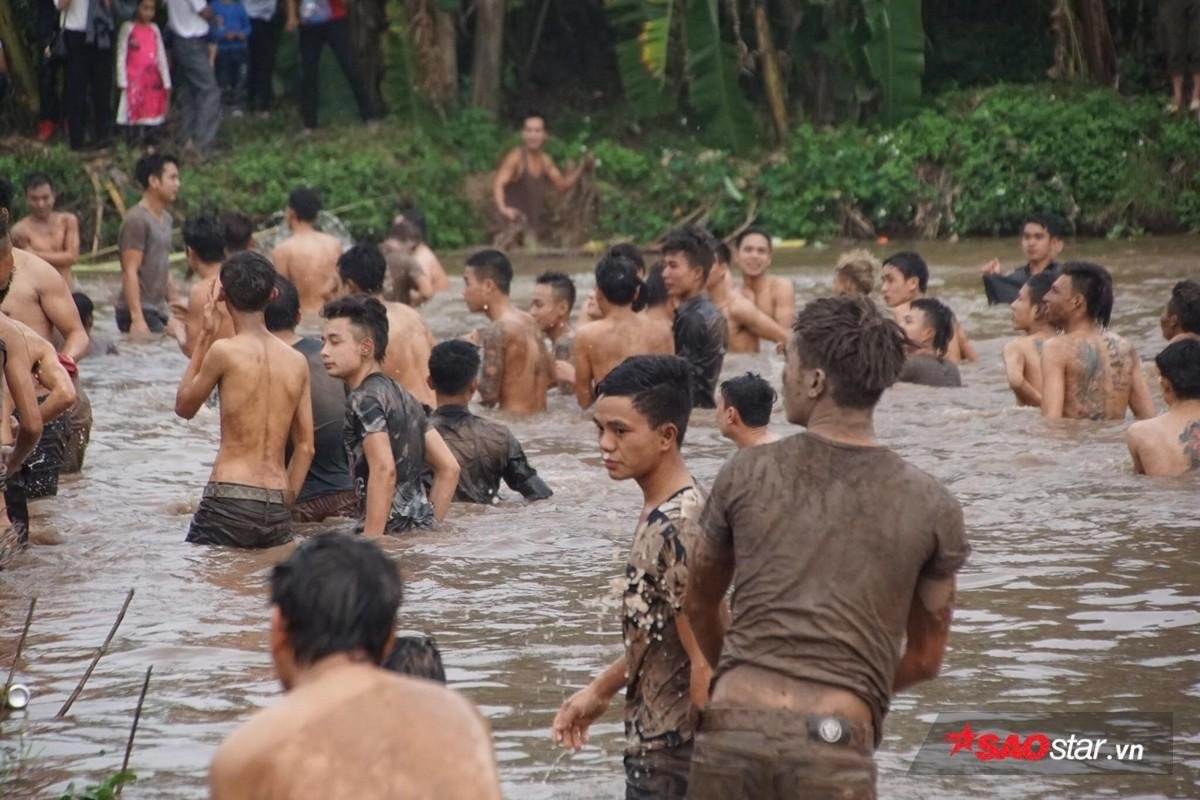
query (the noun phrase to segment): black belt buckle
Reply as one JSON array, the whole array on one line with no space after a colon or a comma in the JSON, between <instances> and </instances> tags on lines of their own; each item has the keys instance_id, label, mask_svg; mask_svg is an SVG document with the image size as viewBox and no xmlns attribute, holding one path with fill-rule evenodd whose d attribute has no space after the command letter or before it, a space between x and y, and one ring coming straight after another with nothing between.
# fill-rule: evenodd
<instances>
[{"instance_id":1,"label":"black belt buckle","mask_svg":"<svg viewBox=\"0 0 1200 800\"><path fill-rule=\"evenodd\" d=\"M851 727L848 721L833 716L815 715L809 715L807 719L809 735L811 740L831 745L847 745L851 739Z\"/></svg>"}]
</instances>

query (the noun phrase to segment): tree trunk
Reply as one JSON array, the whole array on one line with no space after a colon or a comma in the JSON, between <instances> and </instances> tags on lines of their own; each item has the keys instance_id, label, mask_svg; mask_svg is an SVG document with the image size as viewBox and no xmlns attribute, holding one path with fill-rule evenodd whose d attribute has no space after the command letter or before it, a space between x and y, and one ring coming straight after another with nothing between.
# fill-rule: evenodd
<instances>
[{"instance_id":1,"label":"tree trunk","mask_svg":"<svg viewBox=\"0 0 1200 800\"><path fill-rule=\"evenodd\" d=\"M347 4L347 13L351 30L351 37L356 63L365 87L371 98L372 106L379 113L383 112L382 84L385 71L385 63L382 38L387 28L385 0L355 0Z\"/></svg>"},{"instance_id":2,"label":"tree trunk","mask_svg":"<svg viewBox=\"0 0 1200 800\"><path fill-rule=\"evenodd\" d=\"M1076 16L1079 22L1083 49L1086 59L1089 73L1094 81L1111 86L1115 81L1117 74L1116 49L1103 0L1075 0Z\"/></svg>"},{"instance_id":3,"label":"tree trunk","mask_svg":"<svg viewBox=\"0 0 1200 800\"><path fill-rule=\"evenodd\" d=\"M456 21L452 14L439 10L436 0L407 0L408 28L409 40L412 48L414 69L413 82L421 97L443 115L456 105L458 84Z\"/></svg>"},{"instance_id":4,"label":"tree trunk","mask_svg":"<svg viewBox=\"0 0 1200 800\"><path fill-rule=\"evenodd\" d=\"M788 124L784 84L779 68L778 57L764 3L760 1L755 4L754 16L759 55L761 60L761 71L765 95L769 106L778 142L782 144L787 140Z\"/></svg>"},{"instance_id":5,"label":"tree trunk","mask_svg":"<svg viewBox=\"0 0 1200 800\"><path fill-rule=\"evenodd\" d=\"M38 105L38 94L36 74L32 58L26 46L23 32L18 26L13 16L13 4L7 0L1 0L0 5L0 38L4 43L3 53L6 57L10 75L16 91L16 96L20 103L31 112L36 112Z\"/></svg>"},{"instance_id":6,"label":"tree trunk","mask_svg":"<svg viewBox=\"0 0 1200 800\"><path fill-rule=\"evenodd\" d=\"M501 81L505 11L505 0L478 0L477 9L472 74L472 105L499 114L501 103Z\"/></svg>"}]
</instances>

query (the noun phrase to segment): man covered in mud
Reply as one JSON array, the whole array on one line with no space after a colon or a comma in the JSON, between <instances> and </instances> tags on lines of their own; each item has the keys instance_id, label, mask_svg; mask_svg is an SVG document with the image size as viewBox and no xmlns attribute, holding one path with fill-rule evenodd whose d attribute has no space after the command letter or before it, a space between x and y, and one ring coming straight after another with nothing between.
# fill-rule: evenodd
<instances>
[{"instance_id":1,"label":"man covered in mud","mask_svg":"<svg viewBox=\"0 0 1200 800\"><path fill-rule=\"evenodd\" d=\"M55 207L56 197L52 181L46 173L36 172L27 176L24 181L25 201L30 213L13 226L12 235L15 246L33 253L56 269L70 288L74 287L72 268L79 259L80 251L79 220L73 213L56 211Z\"/></svg>"},{"instance_id":2,"label":"man covered in mud","mask_svg":"<svg viewBox=\"0 0 1200 800\"><path fill-rule=\"evenodd\" d=\"M691 367L679 357L642 355L623 361L600 383L594 415L603 463L612 480L636 480L644 498L628 559L622 618L626 651L588 685L564 701L553 722L552 737L558 744L578 749L587 742L589 726L606 711L614 695L624 686L626 798L685 798L688 793L688 772L698 712L707 701L711 667L699 650L689 622L681 607L698 532L697 523L706 498L693 480L679 450L689 422Z\"/></svg>"},{"instance_id":3,"label":"man covered in mud","mask_svg":"<svg viewBox=\"0 0 1200 800\"><path fill-rule=\"evenodd\" d=\"M883 262L881 288L883 298L898 323L903 324L903 319L912 301L926 296L930 274L927 264L919 254L914 252L902 252L891 255ZM979 358L962 325L956 321L954 335L947 348L946 358L956 365L962 361L975 362Z\"/></svg>"},{"instance_id":4,"label":"man covered in mud","mask_svg":"<svg viewBox=\"0 0 1200 800\"><path fill-rule=\"evenodd\" d=\"M726 352L726 319L707 297L704 292L715 258L713 250L715 243L705 231L692 227L677 229L669 233L662 246L663 264L662 279L670 296L676 303L673 327L675 353L687 361L692 367L693 407L709 409L715 408L714 394Z\"/></svg>"},{"instance_id":5,"label":"man covered in mud","mask_svg":"<svg viewBox=\"0 0 1200 800\"><path fill-rule=\"evenodd\" d=\"M1171 343L1187 339L1200 340L1200 282L1193 280L1184 280L1176 283L1172 290L1171 296L1160 318L1160 325L1164 338Z\"/></svg>"},{"instance_id":6,"label":"man covered in mud","mask_svg":"<svg viewBox=\"0 0 1200 800\"><path fill-rule=\"evenodd\" d=\"M1040 407L1042 395L1042 351L1046 341L1057 333L1049 321L1044 299L1055 279L1056 273L1043 272L1030 278L1020 290L1015 300L1010 304L1013 327L1024 334L1005 344L1002 352L1008 382L1020 406Z\"/></svg>"},{"instance_id":7,"label":"man covered in mud","mask_svg":"<svg viewBox=\"0 0 1200 800\"><path fill-rule=\"evenodd\" d=\"M1155 359L1160 375L1160 380L1167 411L1156 418L1134 423L1127 432L1127 441L1135 472L1152 476L1177 476L1200 468L1200 339L1183 339L1167 346Z\"/></svg>"},{"instance_id":8,"label":"man covered in mud","mask_svg":"<svg viewBox=\"0 0 1200 800\"><path fill-rule=\"evenodd\" d=\"M830 297L813 301L798 313L787 351L782 393L788 421L807 430L784 440L739 451L719 472L700 522L701 533L691 554L685 610L703 654L717 666L711 701L702 716L692 758L690 799L834 797L856 800L876 797L873 754L882 739L882 724L893 695L938 673L948 637L956 574L969 554L960 506L944 486L876 441L872 414L883 392L895 382L905 361L904 332L864 297ZM720 605L732 582L732 622L724 632ZM870 502L864 502L862 487L870 487Z\"/></svg>"},{"instance_id":9,"label":"man covered in mud","mask_svg":"<svg viewBox=\"0 0 1200 800\"><path fill-rule=\"evenodd\" d=\"M983 282L989 305L1014 302L1020 289L1032 277L1043 274L1056 278L1060 268L1056 260L1063 250L1067 224L1060 216L1047 213L1035 213L1026 218L1022 224L1021 245L1027 264L1006 275L1002 273L1002 267L999 259L992 259L982 267Z\"/></svg>"},{"instance_id":10,"label":"man covered in mud","mask_svg":"<svg viewBox=\"0 0 1200 800\"><path fill-rule=\"evenodd\" d=\"M325 301L333 297L338 291L337 261L342 252L342 244L336 237L318 230L316 225L322 205L320 196L316 190L308 187L296 187L289 195L284 221L291 234L274 248L270 258L279 273L293 282L300 295L302 312L306 317L317 313Z\"/></svg>"},{"instance_id":11,"label":"man covered in mud","mask_svg":"<svg viewBox=\"0 0 1200 800\"><path fill-rule=\"evenodd\" d=\"M954 336L955 321L953 312L944 304L932 298L922 297L912 301L900 320L901 327L910 341L906 348L908 356L896 381L934 387L960 387L962 383L958 366L947 358L947 349Z\"/></svg>"},{"instance_id":12,"label":"man covered in mud","mask_svg":"<svg viewBox=\"0 0 1200 800\"><path fill-rule=\"evenodd\" d=\"M434 296L433 283L415 256L421 241L421 236L415 224L405 219L398 219L392 226L387 237L378 246L384 258L391 284L388 300L415 307L422 305Z\"/></svg>"},{"instance_id":13,"label":"man covered in mud","mask_svg":"<svg viewBox=\"0 0 1200 800\"><path fill-rule=\"evenodd\" d=\"M575 332L571 327L570 316L576 301L576 288L573 280L562 272L548 271L537 276L528 312L549 341L555 362L555 376L561 390L569 392L574 388L574 362L573 351Z\"/></svg>"},{"instance_id":14,"label":"man covered in mud","mask_svg":"<svg viewBox=\"0 0 1200 800\"><path fill-rule=\"evenodd\" d=\"M1122 420L1129 408L1138 420L1155 416L1155 407L1136 352L1127 340L1107 329L1113 306L1112 278L1103 266L1085 262L1068 262L1044 297L1050 322L1062 333L1047 340L1042 351L1043 387L1041 409L1044 417L1098 420Z\"/></svg>"},{"instance_id":15,"label":"man covered in mud","mask_svg":"<svg viewBox=\"0 0 1200 800\"><path fill-rule=\"evenodd\" d=\"M738 235L735 241L737 264L742 273L743 282L739 292L747 298L785 330L789 328L795 313L795 287L789 279L781 276L774 276L769 273L773 255L773 245L770 235L762 228L750 227Z\"/></svg>"},{"instance_id":16,"label":"man covered in mud","mask_svg":"<svg viewBox=\"0 0 1200 800\"><path fill-rule=\"evenodd\" d=\"M552 359L537 324L529 314L514 307L509 298L513 269L509 259L501 251L490 249L477 252L467 259L464 274L464 301L471 312L485 314L491 322L474 334L482 350L483 369L479 392L482 405L516 413L526 414L545 410L547 392L554 376Z\"/></svg>"},{"instance_id":17,"label":"man covered in mud","mask_svg":"<svg viewBox=\"0 0 1200 800\"><path fill-rule=\"evenodd\" d=\"M313 457L313 421L308 368L305 357L270 333L264 323L264 309L275 295L275 272L268 258L251 250L231 256L221 267L219 283L206 302L202 328L177 393L175 409L178 416L191 420L215 388L220 392L221 444L207 485L190 527L187 542L253 548L280 545L292 539L291 505L300 490ZM227 339L215 339L220 322L217 304L222 302L233 321L235 335ZM290 440L293 456L285 464L285 449Z\"/></svg>"},{"instance_id":18,"label":"man covered in mud","mask_svg":"<svg viewBox=\"0 0 1200 800\"><path fill-rule=\"evenodd\" d=\"M375 543L333 532L308 539L271 572L270 585L271 615L269 646L274 668L286 693L278 703L257 713L225 739L210 765L209 784L212 800L261 800L265 798L387 800L398 798L444 798L448 800L497 800L501 797L488 725L473 706L458 693L432 681L399 675L378 667L391 648L403 588L397 566Z\"/></svg>"},{"instance_id":19,"label":"man covered in mud","mask_svg":"<svg viewBox=\"0 0 1200 800\"><path fill-rule=\"evenodd\" d=\"M726 338L729 352L744 353L759 353L761 340L766 339L782 346L787 337L786 329L757 307L754 301L735 290L729 270L731 251L725 243L718 242L714 251L714 263L706 284L706 291L710 300L724 315L727 325Z\"/></svg>"},{"instance_id":20,"label":"man covered in mud","mask_svg":"<svg viewBox=\"0 0 1200 800\"><path fill-rule=\"evenodd\" d=\"M464 340L448 340L434 347L429 360L429 384L436 393L436 410L431 416L431 423L441 435L460 467L460 473L454 497L455 501L490 505L499 502L499 487L501 480L529 501L547 499L554 494L529 463L521 445L507 427L472 414L468 405L478 386L478 377L481 360L476 346Z\"/></svg>"},{"instance_id":21,"label":"man covered in mud","mask_svg":"<svg viewBox=\"0 0 1200 800\"><path fill-rule=\"evenodd\" d=\"M778 395L766 380L756 373L748 372L723 382L718 390L716 415L718 428L721 435L735 444L739 450L776 441L778 437L768 429L772 410Z\"/></svg>"}]
</instances>

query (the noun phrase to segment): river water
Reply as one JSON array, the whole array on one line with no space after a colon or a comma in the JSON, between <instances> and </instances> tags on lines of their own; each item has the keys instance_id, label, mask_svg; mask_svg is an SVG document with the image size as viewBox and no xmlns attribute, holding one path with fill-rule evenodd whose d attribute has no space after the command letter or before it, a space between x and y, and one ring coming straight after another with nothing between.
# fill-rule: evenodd
<instances>
[{"instance_id":1,"label":"river water","mask_svg":"<svg viewBox=\"0 0 1200 800\"><path fill-rule=\"evenodd\" d=\"M1045 423L1034 410L1015 408L1001 369L1000 348L1009 334L1008 309L985 307L976 267L992 255L1017 256L1012 241L922 245L934 270L933 293L949 301L977 343L981 361L964 367L962 391L903 386L886 393L877 417L880 439L948 485L963 504L974 553L960 577L959 607L942 676L894 699L879 756L881 796L899 798L1196 796L1200 791L1200 493L1196 478L1149 480L1132 475L1119 424ZM155 666L131 764L139 778L126 797L191 798L204 796L206 767L217 744L241 721L280 692L267 656L266 574L281 552L243 552L187 546L182 539L216 451L219 420L207 409L189 423L172 414L174 390L186 363L172 343L161 342L86 360L81 367L96 413L84 474L64 478L58 499L35 503L33 526L61 534L61 545L35 547L0 577L0 668L7 670L31 595L39 600L18 678L35 692L27 717L0 722L0 748L11 760L0 796L46 796L71 781L84 784L118 769L145 667ZM532 507L511 501L494 508L456 506L441 530L387 541L407 580L400 627L433 633L442 647L450 683L476 703L491 723L506 797L618 798L623 792L619 700L594 729L591 746L566 756L547 740L552 716L563 698L621 652L616 589L640 503L636 485L610 482L599 463L592 424L568 397L554 397L544 417L508 420L556 496ZM1053 777L910 776L908 767L938 711L1102 711L1121 709L1175 712L1175 763L1171 776ZM1073 242L1070 255L1101 260L1118 280L1114 325L1148 360L1161 346L1156 318L1174 280L1200 276L1200 239ZM826 290L836 250L779 253L777 270L793 275L801 302ZM719 438L709 414L699 414L684 452L697 479L708 485L732 447ZM52 719L110 626L129 587L138 591L112 647L66 720ZM473 326L456 290L425 309L436 336L454 336ZM563 267L590 286L590 262L583 259L525 259L513 295L523 305L538 270ZM779 384L779 355L729 356L725 373L758 370ZM84 281L97 301L97 334L113 337L110 282ZM774 429L793 433L778 410Z\"/></svg>"}]
</instances>

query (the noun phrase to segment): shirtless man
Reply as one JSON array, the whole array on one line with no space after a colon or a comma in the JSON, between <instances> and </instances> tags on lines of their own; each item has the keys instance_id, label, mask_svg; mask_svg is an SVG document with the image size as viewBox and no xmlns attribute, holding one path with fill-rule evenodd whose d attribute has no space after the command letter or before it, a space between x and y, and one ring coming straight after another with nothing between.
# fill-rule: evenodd
<instances>
[{"instance_id":1,"label":"shirtless man","mask_svg":"<svg viewBox=\"0 0 1200 800\"><path fill-rule=\"evenodd\" d=\"M1152 476L1177 476L1200 468L1200 340L1185 339L1168 345L1155 359L1159 372L1163 396L1168 408L1165 413L1153 419L1134 423L1127 431L1127 441L1135 472Z\"/></svg>"},{"instance_id":2,"label":"shirtless man","mask_svg":"<svg viewBox=\"0 0 1200 800\"><path fill-rule=\"evenodd\" d=\"M704 293L715 257L713 250L715 243L705 230L693 227L675 229L668 234L662 246L664 267L662 274L663 282L676 307L672 329L676 353L692 365L693 408L715 409L714 395L726 352L726 320Z\"/></svg>"},{"instance_id":3,"label":"shirtless man","mask_svg":"<svg viewBox=\"0 0 1200 800\"><path fill-rule=\"evenodd\" d=\"M740 292L785 330L789 330L795 314L795 290L790 278L769 275L773 252L773 245L769 234L761 228L749 227L735 239L737 264L742 273L743 281Z\"/></svg>"},{"instance_id":4,"label":"shirtless man","mask_svg":"<svg viewBox=\"0 0 1200 800\"><path fill-rule=\"evenodd\" d=\"M226 257L246 250L255 249L254 224L247 216L239 212L225 212L220 215L219 220L224 240Z\"/></svg>"},{"instance_id":5,"label":"shirtless man","mask_svg":"<svg viewBox=\"0 0 1200 800\"><path fill-rule=\"evenodd\" d=\"M904 335L867 297L832 297L814 300L798 313L784 371L783 395L788 421L807 430L780 441L738 451L718 474L700 522L701 533L692 553L684 608L702 651L717 668L711 696L697 733L689 780L692 800L737 797L761 799L835 796L849 800L875 798L874 752L883 737L883 722L893 695L938 674L948 638L956 575L969 554L961 508L945 486L876 442L873 409L904 366ZM720 607L732 582L732 621L725 633Z\"/></svg>"},{"instance_id":6,"label":"shirtless man","mask_svg":"<svg viewBox=\"0 0 1200 800\"><path fill-rule=\"evenodd\" d=\"M476 332L483 356L483 371L479 392L482 405L516 413L531 413L545 410L547 391L554 377L553 360L546 347L537 324L529 314L513 307L509 298L513 269L507 257L499 250L484 250L471 255L466 261L463 296L469 310L474 313L483 313L489 318L490 324Z\"/></svg>"},{"instance_id":7,"label":"shirtless man","mask_svg":"<svg viewBox=\"0 0 1200 800\"><path fill-rule=\"evenodd\" d=\"M735 444L739 450L777 441L778 437L769 430L770 416L778 394L760 374L748 373L725 381L720 385L717 398L716 418L720 434Z\"/></svg>"},{"instance_id":8,"label":"shirtless man","mask_svg":"<svg viewBox=\"0 0 1200 800\"><path fill-rule=\"evenodd\" d=\"M80 244L79 221L73 213L55 211L56 196L51 179L44 173L36 172L27 176L24 182L25 201L30 213L13 226L12 233L14 245L37 255L56 269L69 287L74 287L72 268L79 259Z\"/></svg>"},{"instance_id":9,"label":"shirtless man","mask_svg":"<svg viewBox=\"0 0 1200 800\"><path fill-rule=\"evenodd\" d=\"M394 222L387 238L380 243L379 248L385 260L391 281L391 295L389 300L416 307L426 303L434 294L433 283L415 256L420 242L420 233L412 222L399 218Z\"/></svg>"},{"instance_id":10,"label":"shirtless man","mask_svg":"<svg viewBox=\"0 0 1200 800\"><path fill-rule=\"evenodd\" d=\"M207 214L189 217L184 223L182 230L188 269L199 278L190 290L184 326L176 330L181 351L190 358L203 326L207 300L212 296L226 252L226 245L223 227L216 217ZM221 320L214 338L219 339L231 338L235 333L232 320L223 306L217 306Z\"/></svg>"},{"instance_id":11,"label":"shirtless man","mask_svg":"<svg viewBox=\"0 0 1200 800\"><path fill-rule=\"evenodd\" d=\"M264 325L264 309L275 295L275 271L265 256L248 250L229 259L221 266L219 282L206 304L203 325L177 393L175 411L180 418L192 419L215 387L220 392L221 442L208 485L191 523L187 542L253 548L280 545L292 539L291 505L302 486L314 453L314 432L308 368L305 357L270 333ZM218 301L226 306L236 333L231 339L215 340L219 324ZM285 464L285 448L291 441L292 459Z\"/></svg>"},{"instance_id":12,"label":"shirtless man","mask_svg":"<svg viewBox=\"0 0 1200 800\"><path fill-rule=\"evenodd\" d=\"M170 209L180 190L180 176L177 162L172 156L155 153L140 158L135 167L135 177L143 192L140 202L127 212L122 222L118 238L122 278L122 287L114 308L117 328L136 342L148 341L151 334L173 330L176 323L169 314L170 305L176 301L176 293L171 279L169 258L172 246L172 217Z\"/></svg>"},{"instance_id":13,"label":"shirtless man","mask_svg":"<svg viewBox=\"0 0 1200 800\"><path fill-rule=\"evenodd\" d=\"M336 295L338 284L336 265L342 250L341 241L330 235L316 230L315 225L322 206L319 194L314 189L299 186L289 194L285 222L292 234L273 249L271 257L277 271L294 283L300 295L302 313L308 317L319 312L324 302Z\"/></svg>"},{"instance_id":14,"label":"shirtless man","mask_svg":"<svg viewBox=\"0 0 1200 800\"><path fill-rule=\"evenodd\" d=\"M1170 343L1188 339L1200 340L1200 282L1193 280L1184 280L1176 283L1172 290L1171 297L1160 318L1161 329L1164 337Z\"/></svg>"},{"instance_id":15,"label":"shirtless man","mask_svg":"<svg viewBox=\"0 0 1200 800\"><path fill-rule=\"evenodd\" d=\"M1041 274L1049 274L1052 279L1057 277L1060 267L1055 259L1062 253L1067 229L1066 221L1054 214L1034 213L1022 222L1021 245L1027 263L1006 275L1002 274L1002 267L999 259L992 259L982 267L983 282L989 305L1014 301L1019 290L1031 277Z\"/></svg>"},{"instance_id":16,"label":"shirtless man","mask_svg":"<svg viewBox=\"0 0 1200 800\"><path fill-rule=\"evenodd\" d=\"M1025 334L1004 345L1002 353L1008 382L1020 406L1040 407L1042 396L1042 375L1041 356L1045 342L1057 333L1047 318L1044 299L1055 279L1055 275L1044 272L1030 278L1021 288L1011 306L1013 327Z\"/></svg>"},{"instance_id":17,"label":"shirtless man","mask_svg":"<svg viewBox=\"0 0 1200 800\"><path fill-rule=\"evenodd\" d=\"M545 336L549 339L555 362L555 376L561 391L568 392L573 390L575 376L574 365L574 344L575 332L570 325L570 316L576 301L576 288L573 280L562 272L546 271L537 277L529 307L529 312Z\"/></svg>"},{"instance_id":18,"label":"shirtless man","mask_svg":"<svg viewBox=\"0 0 1200 800\"><path fill-rule=\"evenodd\" d=\"M398 798L436 798L450 800L498 800L501 796L488 725L475 708L458 693L434 682L402 676L377 667L391 649L402 590L398 567L375 543L333 532L306 540L270 576L271 626L269 641L272 661L286 694L275 705L259 711L230 735L218 749L210 767L209 784L212 800L261 800L265 798L387 800Z\"/></svg>"},{"instance_id":19,"label":"shirtless man","mask_svg":"<svg viewBox=\"0 0 1200 800\"><path fill-rule=\"evenodd\" d=\"M715 249L715 260L706 285L706 291L710 300L725 317L727 325L727 352L756 353L760 351L760 343L763 338L782 346L788 337L785 329L768 314L759 309L755 302L734 289L729 267L731 252L726 244L720 241Z\"/></svg>"},{"instance_id":20,"label":"shirtless man","mask_svg":"<svg viewBox=\"0 0 1200 800\"><path fill-rule=\"evenodd\" d=\"M5 501L8 480L18 475L27 457L33 452L43 432L43 422L38 408L29 353L24 337L11 319L0 313L0 367L3 377L2 383L0 419L9 420L12 410L16 412L18 422L14 437L12 428L7 424L0 427L0 490L0 530L0 570L4 569L13 555L25 546L27 533L24 527L12 524L11 513ZM11 248L7 208L0 208L0 257ZM0 285L0 302L8 291L8 285Z\"/></svg>"},{"instance_id":21,"label":"shirtless man","mask_svg":"<svg viewBox=\"0 0 1200 800\"><path fill-rule=\"evenodd\" d=\"M439 294L450 290L450 282L446 271L435 253L428 244L428 235L427 224L424 214L417 208L410 207L402 209L394 219L393 224L410 223L419 236L413 245L412 256L430 281L432 294Z\"/></svg>"},{"instance_id":22,"label":"shirtless man","mask_svg":"<svg viewBox=\"0 0 1200 800\"><path fill-rule=\"evenodd\" d=\"M575 396L581 408L589 408L595 398L595 388L615 367L633 355L654 354L670 355L674 353L674 341L672 331L660 321L641 314L644 284L638 276L634 262L610 252L602 258L595 269L596 295L602 315L599 320L585 325L577 331L575 347Z\"/></svg>"},{"instance_id":23,"label":"shirtless man","mask_svg":"<svg viewBox=\"0 0 1200 800\"><path fill-rule=\"evenodd\" d=\"M925 261L919 254L912 252L902 252L890 256L883 262L881 291L885 302L891 310L897 322L902 324L904 315L913 300L926 296L929 277L929 271ZM946 358L956 365L962 361L975 362L979 358L962 325L956 319L955 334L948 347Z\"/></svg>"},{"instance_id":24,"label":"shirtless man","mask_svg":"<svg viewBox=\"0 0 1200 800\"><path fill-rule=\"evenodd\" d=\"M1061 333L1046 341L1042 354L1043 385L1041 409L1044 417L1099 420L1123 420L1129 408L1138 420L1155 416L1155 407L1136 352L1126 340L1107 329L1113 305L1112 279L1107 270L1100 266L1084 262L1068 262L1045 296L1048 318Z\"/></svg>"},{"instance_id":25,"label":"shirtless man","mask_svg":"<svg viewBox=\"0 0 1200 800\"><path fill-rule=\"evenodd\" d=\"M503 158L493 180L493 201L498 212L510 225L510 229L498 235L499 247L515 243L524 235L535 238L544 234L543 217L545 213L547 196L551 188L558 192L566 192L578 182L584 171L595 162L590 155L565 177L552 159L542 149L549 136L544 115L534 112L524 116L521 133L522 145L510 150Z\"/></svg>"},{"instance_id":26,"label":"shirtless man","mask_svg":"<svg viewBox=\"0 0 1200 800\"><path fill-rule=\"evenodd\" d=\"M378 248L365 245L356 245L339 257L337 264L339 278L348 293L364 293L380 301L385 307L388 317L388 338L382 366L383 372L397 382L423 405L433 407L436 398L428 383L428 361L435 339L420 314L412 307L403 303L386 301L383 296L384 280L387 268L385 260Z\"/></svg>"},{"instance_id":27,"label":"shirtless man","mask_svg":"<svg viewBox=\"0 0 1200 800\"><path fill-rule=\"evenodd\" d=\"M881 270L882 264L871 252L863 249L857 249L843 253L836 262L832 293L836 296L855 295L870 296L875 286L876 276Z\"/></svg>"}]
</instances>

